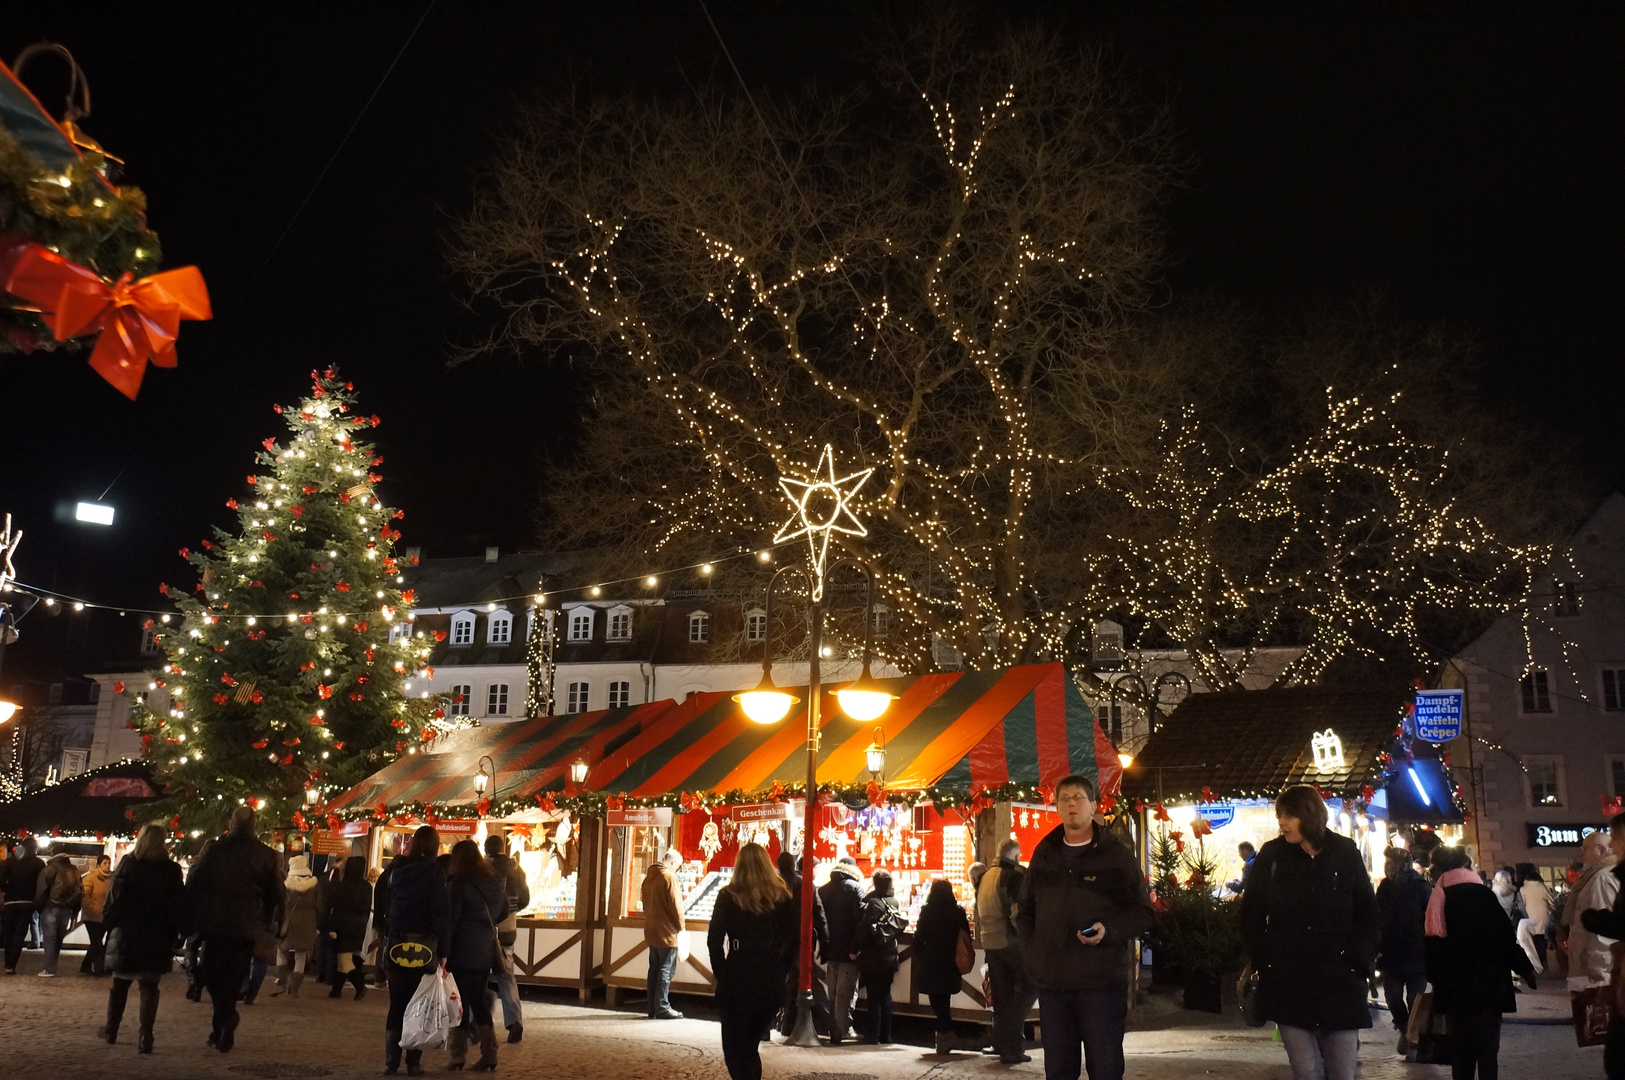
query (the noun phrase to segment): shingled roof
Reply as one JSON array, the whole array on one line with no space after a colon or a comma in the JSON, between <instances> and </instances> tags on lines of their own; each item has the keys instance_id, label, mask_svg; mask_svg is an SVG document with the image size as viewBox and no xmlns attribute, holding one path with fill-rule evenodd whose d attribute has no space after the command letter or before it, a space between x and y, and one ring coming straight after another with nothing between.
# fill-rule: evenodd
<instances>
[{"instance_id":1,"label":"shingled roof","mask_svg":"<svg viewBox=\"0 0 1625 1080\"><path fill-rule=\"evenodd\" d=\"M1198 796L1206 786L1215 798L1271 798L1291 784L1312 783L1333 797L1359 797L1366 783L1380 783L1379 755L1390 749L1411 693L1407 687L1331 687L1309 686L1189 695L1149 739L1124 777L1124 792L1131 797L1169 800ZM1325 772L1316 768L1311 739L1330 728L1342 742L1343 767Z\"/></svg>"}]
</instances>

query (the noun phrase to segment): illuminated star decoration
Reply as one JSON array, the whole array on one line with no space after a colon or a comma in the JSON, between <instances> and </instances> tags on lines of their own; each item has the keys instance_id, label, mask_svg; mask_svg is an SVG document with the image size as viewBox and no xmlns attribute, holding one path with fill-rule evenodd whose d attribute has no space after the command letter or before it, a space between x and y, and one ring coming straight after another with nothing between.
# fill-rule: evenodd
<instances>
[{"instance_id":1,"label":"illuminated star decoration","mask_svg":"<svg viewBox=\"0 0 1625 1080\"><path fill-rule=\"evenodd\" d=\"M781 543L806 534L808 539L812 564L815 570L812 597L814 601L821 600L830 534L837 531L848 535L867 536L867 530L849 506L849 502L873 472L873 468L866 468L842 478L836 478L832 445L826 444L812 482L781 476L779 484L795 508L795 514L779 531L773 542ZM820 493L834 503L824 520L814 520L809 514L809 503Z\"/></svg>"},{"instance_id":2,"label":"illuminated star decoration","mask_svg":"<svg viewBox=\"0 0 1625 1080\"><path fill-rule=\"evenodd\" d=\"M6 590L15 578L15 571L12 561L12 557L24 534L19 529L14 535L12 529L12 516L8 513L5 517L4 531L0 535L0 591Z\"/></svg>"}]
</instances>

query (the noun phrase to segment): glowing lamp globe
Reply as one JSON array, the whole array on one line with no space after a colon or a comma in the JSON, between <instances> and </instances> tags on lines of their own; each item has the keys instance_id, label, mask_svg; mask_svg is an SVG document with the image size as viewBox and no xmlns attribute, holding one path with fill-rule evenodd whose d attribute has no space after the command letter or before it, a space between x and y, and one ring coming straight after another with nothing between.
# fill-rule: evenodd
<instances>
[{"instance_id":1,"label":"glowing lamp globe","mask_svg":"<svg viewBox=\"0 0 1625 1080\"><path fill-rule=\"evenodd\" d=\"M738 702L746 716L755 723L766 725L780 722L800 699L777 688L765 673L762 682L754 689L733 695L733 699Z\"/></svg>"},{"instance_id":2,"label":"glowing lamp globe","mask_svg":"<svg viewBox=\"0 0 1625 1080\"><path fill-rule=\"evenodd\" d=\"M876 776L884 772L885 767L886 753L884 747L877 742L872 744L865 750L867 770Z\"/></svg>"},{"instance_id":3,"label":"glowing lamp globe","mask_svg":"<svg viewBox=\"0 0 1625 1080\"><path fill-rule=\"evenodd\" d=\"M0 701L0 725L11 719L19 709L18 705L9 701Z\"/></svg>"},{"instance_id":4,"label":"glowing lamp globe","mask_svg":"<svg viewBox=\"0 0 1625 1080\"><path fill-rule=\"evenodd\" d=\"M893 695L871 686L853 685L836 691L836 696L841 709L852 719L861 722L868 722L876 719L884 713L893 699Z\"/></svg>"}]
</instances>

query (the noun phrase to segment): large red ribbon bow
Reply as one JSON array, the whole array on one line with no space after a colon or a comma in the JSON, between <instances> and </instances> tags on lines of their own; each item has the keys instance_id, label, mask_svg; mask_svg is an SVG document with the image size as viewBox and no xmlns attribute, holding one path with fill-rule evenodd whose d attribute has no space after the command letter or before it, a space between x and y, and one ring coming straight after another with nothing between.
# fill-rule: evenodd
<instances>
[{"instance_id":1,"label":"large red ribbon bow","mask_svg":"<svg viewBox=\"0 0 1625 1080\"><path fill-rule=\"evenodd\" d=\"M147 362L172 369L177 363L175 345L181 319L208 320L213 316L202 274L195 266L182 267L136 280L127 272L112 282L36 243L9 237L0 253L0 288L40 309L58 342L91 333L101 334L88 362L108 382L132 400L137 396Z\"/></svg>"}]
</instances>

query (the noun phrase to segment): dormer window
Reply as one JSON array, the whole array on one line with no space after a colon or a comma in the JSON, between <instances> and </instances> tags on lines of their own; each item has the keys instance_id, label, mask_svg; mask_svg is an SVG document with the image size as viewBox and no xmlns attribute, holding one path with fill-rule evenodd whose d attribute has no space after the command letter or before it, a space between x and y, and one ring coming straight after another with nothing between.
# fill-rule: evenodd
<instances>
[{"instance_id":1,"label":"dormer window","mask_svg":"<svg viewBox=\"0 0 1625 1080\"><path fill-rule=\"evenodd\" d=\"M1124 666L1124 635L1122 625L1110 620L1103 620L1095 624L1091 649L1091 666L1096 670L1110 671L1121 670Z\"/></svg>"},{"instance_id":2,"label":"dormer window","mask_svg":"<svg viewBox=\"0 0 1625 1080\"><path fill-rule=\"evenodd\" d=\"M406 640L411 637L413 624L410 620L391 624L389 636L389 642L392 644L398 641Z\"/></svg>"},{"instance_id":3,"label":"dormer window","mask_svg":"<svg viewBox=\"0 0 1625 1080\"><path fill-rule=\"evenodd\" d=\"M460 646L464 647L472 645L474 640L475 617L472 613L464 612L453 616L450 643L454 647Z\"/></svg>"},{"instance_id":4,"label":"dormer window","mask_svg":"<svg viewBox=\"0 0 1625 1080\"><path fill-rule=\"evenodd\" d=\"M688 620L688 639L690 643L704 643L710 640L710 617L708 613L702 611L692 613Z\"/></svg>"},{"instance_id":5,"label":"dormer window","mask_svg":"<svg viewBox=\"0 0 1625 1080\"><path fill-rule=\"evenodd\" d=\"M160 650L156 629L148 628L143 630L140 649L141 655L150 655L157 654Z\"/></svg>"},{"instance_id":6,"label":"dormer window","mask_svg":"<svg viewBox=\"0 0 1625 1080\"><path fill-rule=\"evenodd\" d=\"M760 642L765 640L767 635L767 619L766 612L759 608L752 608L745 613L746 640L750 642Z\"/></svg>"},{"instance_id":7,"label":"dormer window","mask_svg":"<svg viewBox=\"0 0 1625 1080\"><path fill-rule=\"evenodd\" d=\"M506 611L500 611L490 615L488 619L488 644L495 645L505 645L511 643L512 633L512 614Z\"/></svg>"},{"instance_id":8,"label":"dormer window","mask_svg":"<svg viewBox=\"0 0 1625 1080\"><path fill-rule=\"evenodd\" d=\"M614 641L625 641L630 640L632 633L632 612L630 608L618 607L608 613L607 640Z\"/></svg>"},{"instance_id":9,"label":"dormer window","mask_svg":"<svg viewBox=\"0 0 1625 1080\"><path fill-rule=\"evenodd\" d=\"M873 611L872 631L877 636L885 636L889 630L890 624L890 609L884 606L876 605Z\"/></svg>"},{"instance_id":10,"label":"dormer window","mask_svg":"<svg viewBox=\"0 0 1625 1080\"><path fill-rule=\"evenodd\" d=\"M593 630L593 611L589 608L577 608L570 613L568 641L573 643L578 642L588 642L592 640Z\"/></svg>"}]
</instances>

